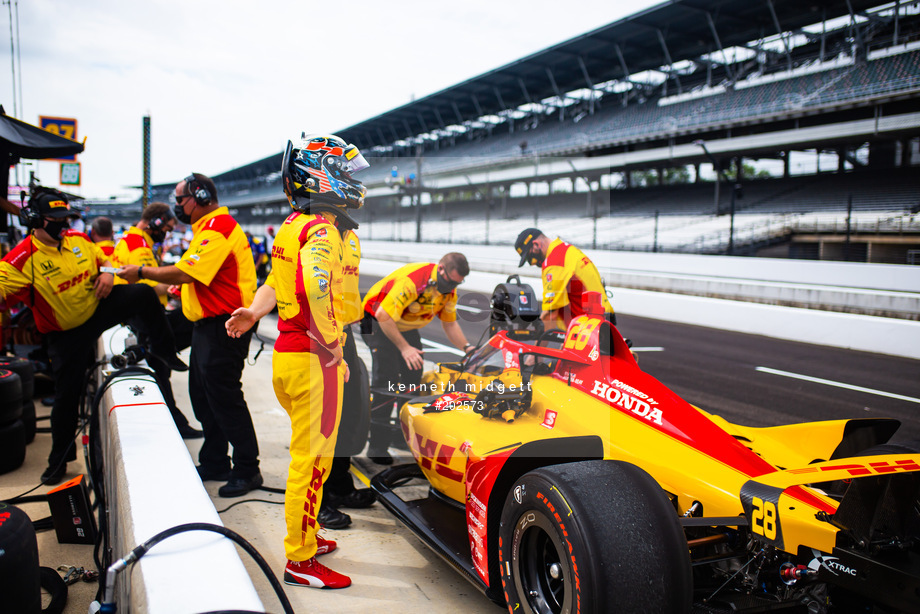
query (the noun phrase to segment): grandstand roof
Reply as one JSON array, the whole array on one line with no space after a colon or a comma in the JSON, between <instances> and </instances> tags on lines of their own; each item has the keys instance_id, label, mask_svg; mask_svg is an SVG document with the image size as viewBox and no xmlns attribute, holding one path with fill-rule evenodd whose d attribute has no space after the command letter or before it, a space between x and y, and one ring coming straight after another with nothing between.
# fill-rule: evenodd
<instances>
[{"instance_id":1,"label":"grandstand roof","mask_svg":"<svg viewBox=\"0 0 920 614\"><path fill-rule=\"evenodd\" d=\"M678 62L782 32L793 32L817 22L850 14L850 6L856 14L883 4L878 0L680 0L674 0L653 7L364 121L336 132L365 150L448 126L514 109L522 105L613 80L624 80L637 72L660 69Z\"/></svg>"}]
</instances>

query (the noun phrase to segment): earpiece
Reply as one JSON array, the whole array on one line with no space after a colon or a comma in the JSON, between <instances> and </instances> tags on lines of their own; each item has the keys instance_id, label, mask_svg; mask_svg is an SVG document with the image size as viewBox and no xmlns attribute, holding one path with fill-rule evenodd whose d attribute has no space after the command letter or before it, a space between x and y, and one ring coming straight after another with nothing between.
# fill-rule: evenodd
<instances>
[{"instance_id":1,"label":"earpiece","mask_svg":"<svg viewBox=\"0 0 920 614\"><path fill-rule=\"evenodd\" d=\"M23 225L29 230L35 230L43 227L43 220L41 215L30 205L26 205L20 209L20 218Z\"/></svg>"},{"instance_id":2,"label":"earpiece","mask_svg":"<svg viewBox=\"0 0 920 614\"><path fill-rule=\"evenodd\" d=\"M209 190L196 179L194 173L192 173L184 179L187 185L187 189L189 193L195 200L198 205L204 207L209 205L212 199L212 196Z\"/></svg>"}]
</instances>

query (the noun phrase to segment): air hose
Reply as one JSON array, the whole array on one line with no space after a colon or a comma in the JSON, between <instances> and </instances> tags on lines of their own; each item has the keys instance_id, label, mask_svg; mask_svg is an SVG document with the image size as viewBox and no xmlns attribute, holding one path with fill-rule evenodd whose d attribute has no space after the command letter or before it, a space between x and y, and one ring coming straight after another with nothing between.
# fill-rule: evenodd
<instances>
[{"instance_id":1,"label":"air hose","mask_svg":"<svg viewBox=\"0 0 920 614\"><path fill-rule=\"evenodd\" d=\"M247 552L255 561L268 579L280 602L286 614L294 614L294 611L280 583L273 573L265 560L252 545L237 533L223 526L207 523L187 523L164 530L133 549L128 554L111 565L107 570L105 581L105 591L103 600L98 611L101 614L116 614L117 606L114 601L115 583L117 575L142 557L154 546L160 542L172 536L189 531L211 531L229 538Z\"/></svg>"}]
</instances>

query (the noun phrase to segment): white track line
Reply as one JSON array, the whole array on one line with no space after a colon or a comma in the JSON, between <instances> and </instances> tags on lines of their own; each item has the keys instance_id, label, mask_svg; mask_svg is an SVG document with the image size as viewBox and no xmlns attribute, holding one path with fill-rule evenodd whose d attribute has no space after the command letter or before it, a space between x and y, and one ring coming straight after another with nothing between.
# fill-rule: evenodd
<instances>
[{"instance_id":1,"label":"white track line","mask_svg":"<svg viewBox=\"0 0 920 614\"><path fill-rule=\"evenodd\" d=\"M761 372L813 382L876 395L902 400L915 403L920 403L920 398L916 398L882 391L819 378L759 366L754 369Z\"/></svg>"}]
</instances>

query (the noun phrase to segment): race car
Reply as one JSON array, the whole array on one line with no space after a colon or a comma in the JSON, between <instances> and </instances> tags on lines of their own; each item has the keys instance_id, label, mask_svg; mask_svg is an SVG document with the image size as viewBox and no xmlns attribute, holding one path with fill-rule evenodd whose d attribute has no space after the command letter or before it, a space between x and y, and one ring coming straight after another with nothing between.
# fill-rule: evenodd
<instances>
[{"instance_id":1,"label":"race car","mask_svg":"<svg viewBox=\"0 0 920 614\"><path fill-rule=\"evenodd\" d=\"M920 442L888 443L900 425L893 419L840 420L759 428L736 425L690 404L639 368L625 340L603 313L599 295L584 294L589 313L573 319L564 334L540 332L539 321L493 323L493 335L463 362L443 364L425 375L422 386L430 394L407 401L399 412L400 428L417 463L393 466L371 481L385 507L492 600L514 614L642 612L920 612Z\"/></svg>"}]
</instances>

